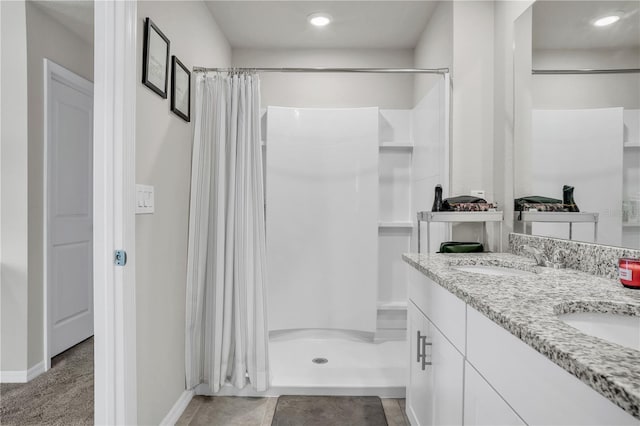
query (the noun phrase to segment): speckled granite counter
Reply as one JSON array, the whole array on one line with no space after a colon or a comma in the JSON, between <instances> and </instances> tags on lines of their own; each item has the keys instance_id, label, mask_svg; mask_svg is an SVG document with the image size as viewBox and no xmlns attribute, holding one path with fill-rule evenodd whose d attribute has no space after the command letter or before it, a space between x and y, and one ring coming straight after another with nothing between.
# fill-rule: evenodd
<instances>
[{"instance_id":1,"label":"speckled granite counter","mask_svg":"<svg viewBox=\"0 0 640 426\"><path fill-rule=\"evenodd\" d=\"M617 280L608 279L569 269L560 270L535 266L534 262L528 258L505 253L481 253L477 254L404 254L403 259L440 285L551 360L640 420L640 351L613 344L582 333L559 320L556 315L563 313L589 311L631 314L640 316L640 291L623 288ZM491 276L458 271L450 267L457 265L492 265L510 267L537 273L521 276Z\"/></svg>"}]
</instances>

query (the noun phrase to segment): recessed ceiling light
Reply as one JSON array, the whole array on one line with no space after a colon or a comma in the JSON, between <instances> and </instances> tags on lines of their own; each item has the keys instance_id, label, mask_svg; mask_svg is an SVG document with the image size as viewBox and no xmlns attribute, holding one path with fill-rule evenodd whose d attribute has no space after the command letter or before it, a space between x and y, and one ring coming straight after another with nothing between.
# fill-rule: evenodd
<instances>
[{"instance_id":1,"label":"recessed ceiling light","mask_svg":"<svg viewBox=\"0 0 640 426\"><path fill-rule=\"evenodd\" d=\"M309 15L307 19L312 25L319 27L323 27L327 25L332 22L332 17L329 15L325 13L314 13L310 15Z\"/></svg>"},{"instance_id":2,"label":"recessed ceiling light","mask_svg":"<svg viewBox=\"0 0 640 426\"><path fill-rule=\"evenodd\" d=\"M607 26L612 24L620 20L620 16L618 15L608 15L610 16L605 16L598 19L593 22L593 25L599 27Z\"/></svg>"}]
</instances>

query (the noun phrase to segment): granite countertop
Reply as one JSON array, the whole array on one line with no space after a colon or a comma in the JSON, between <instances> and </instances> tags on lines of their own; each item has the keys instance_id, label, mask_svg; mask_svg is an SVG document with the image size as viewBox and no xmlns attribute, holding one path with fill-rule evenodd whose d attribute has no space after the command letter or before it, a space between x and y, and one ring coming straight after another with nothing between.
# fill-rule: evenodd
<instances>
[{"instance_id":1,"label":"granite countertop","mask_svg":"<svg viewBox=\"0 0 640 426\"><path fill-rule=\"evenodd\" d=\"M585 334L559 320L556 316L561 313L580 312L609 312L640 316L640 290L625 289L617 280L608 279L569 269L557 269L538 267L532 259L505 253L477 253L473 254L404 254L403 259L440 285L567 371L635 417L640 419L640 351L617 345ZM491 265L515 268L537 273L518 276L492 276L460 271L450 268L456 265Z\"/></svg>"}]
</instances>

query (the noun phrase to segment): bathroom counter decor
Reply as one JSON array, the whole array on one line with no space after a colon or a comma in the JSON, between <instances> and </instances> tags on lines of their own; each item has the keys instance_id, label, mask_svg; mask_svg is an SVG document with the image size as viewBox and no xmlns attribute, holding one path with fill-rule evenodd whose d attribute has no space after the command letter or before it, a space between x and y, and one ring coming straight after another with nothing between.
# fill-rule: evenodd
<instances>
[{"instance_id":1,"label":"bathroom counter decor","mask_svg":"<svg viewBox=\"0 0 640 426\"><path fill-rule=\"evenodd\" d=\"M486 235L486 222L498 222L500 226L500 251L502 251L502 233L503 211L485 211L471 212L449 211L434 212L430 211L417 212L417 229L418 253L421 253L420 242L420 222L427 222L427 252L430 252L430 224L433 222L456 223L475 222L479 222L483 224L483 236ZM483 241L483 242L486 247L486 241Z\"/></svg>"},{"instance_id":2,"label":"bathroom counter decor","mask_svg":"<svg viewBox=\"0 0 640 426\"><path fill-rule=\"evenodd\" d=\"M532 259L505 253L475 253L471 254L404 254L403 259L436 283L494 322L636 418L640 420L640 351L615 344L583 333L561 321L557 315L569 312L604 312L640 316L640 291L625 289L617 280L596 276L570 269L555 269L536 266ZM463 265L480 265L506 267L535 273L515 276L490 276L453 269Z\"/></svg>"}]
</instances>

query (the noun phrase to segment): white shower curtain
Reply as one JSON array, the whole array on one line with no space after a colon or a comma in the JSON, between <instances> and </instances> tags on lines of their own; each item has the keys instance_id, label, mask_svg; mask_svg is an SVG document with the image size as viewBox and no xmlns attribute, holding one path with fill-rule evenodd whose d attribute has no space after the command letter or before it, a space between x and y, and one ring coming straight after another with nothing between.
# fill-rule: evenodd
<instances>
[{"instance_id":1,"label":"white shower curtain","mask_svg":"<svg viewBox=\"0 0 640 426\"><path fill-rule=\"evenodd\" d=\"M189 390L200 384L207 384L210 392L216 392L228 381L237 388L243 388L249 382L256 392L268 389L268 330L266 320L266 256L262 153L260 142L260 111L259 80L257 75L241 74L223 74L197 75L188 250L186 320L186 385Z\"/></svg>"}]
</instances>

